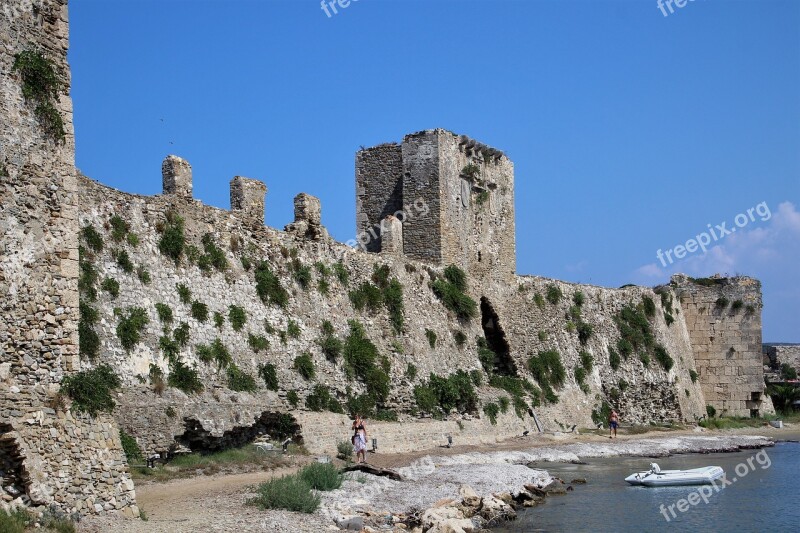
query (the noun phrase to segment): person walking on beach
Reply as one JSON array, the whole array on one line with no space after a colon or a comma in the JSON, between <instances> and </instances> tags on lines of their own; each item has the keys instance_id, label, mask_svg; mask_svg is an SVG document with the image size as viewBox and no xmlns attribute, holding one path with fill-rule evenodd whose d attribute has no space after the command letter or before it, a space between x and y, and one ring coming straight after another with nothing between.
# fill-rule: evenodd
<instances>
[{"instance_id":1,"label":"person walking on beach","mask_svg":"<svg viewBox=\"0 0 800 533\"><path fill-rule=\"evenodd\" d=\"M610 438L616 438L617 434L618 420L618 413L613 408L609 418L610 434Z\"/></svg>"},{"instance_id":2,"label":"person walking on beach","mask_svg":"<svg viewBox=\"0 0 800 533\"><path fill-rule=\"evenodd\" d=\"M352 425L354 432L352 439L354 450L356 453L357 464L366 463L366 457L367 435L365 425L360 415L361 414L355 414L355 419Z\"/></svg>"}]
</instances>

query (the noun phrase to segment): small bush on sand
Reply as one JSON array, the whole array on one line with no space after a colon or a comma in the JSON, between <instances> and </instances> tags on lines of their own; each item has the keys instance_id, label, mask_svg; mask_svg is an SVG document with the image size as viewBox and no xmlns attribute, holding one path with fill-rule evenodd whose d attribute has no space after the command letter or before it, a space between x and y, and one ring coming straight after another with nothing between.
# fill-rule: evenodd
<instances>
[{"instance_id":1,"label":"small bush on sand","mask_svg":"<svg viewBox=\"0 0 800 533\"><path fill-rule=\"evenodd\" d=\"M308 483L295 474L272 479L258 486L258 495L248 502L263 509L283 509L310 514L317 510L320 504L320 495L313 493Z\"/></svg>"}]
</instances>

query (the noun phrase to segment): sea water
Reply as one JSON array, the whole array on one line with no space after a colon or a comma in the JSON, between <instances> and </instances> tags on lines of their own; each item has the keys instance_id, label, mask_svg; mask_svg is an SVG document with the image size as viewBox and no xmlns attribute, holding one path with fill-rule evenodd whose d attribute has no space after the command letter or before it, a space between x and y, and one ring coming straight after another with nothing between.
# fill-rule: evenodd
<instances>
[{"instance_id":1,"label":"sea water","mask_svg":"<svg viewBox=\"0 0 800 533\"><path fill-rule=\"evenodd\" d=\"M540 462L535 467L544 469L568 483L575 478L586 478L587 485L575 484L573 491L561 496L549 496L544 504L519 512L518 519L493 530L505 533L533 532L618 531L651 531L800 532L800 443L778 443L774 447L732 453L679 455L657 459L639 458L587 459L585 465ZM650 462L657 462L662 470L720 466L724 469L728 482L724 488L678 487L647 488L628 485L623 479L634 472L648 470Z\"/></svg>"}]
</instances>

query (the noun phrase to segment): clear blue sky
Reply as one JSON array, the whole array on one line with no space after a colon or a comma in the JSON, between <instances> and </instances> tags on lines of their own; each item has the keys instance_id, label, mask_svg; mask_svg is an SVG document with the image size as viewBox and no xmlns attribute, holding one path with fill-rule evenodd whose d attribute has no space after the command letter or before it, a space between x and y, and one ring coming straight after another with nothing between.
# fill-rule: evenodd
<instances>
[{"instance_id":1,"label":"clear blue sky","mask_svg":"<svg viewBox=\"0 0 800 533\"><path fill-rule=\"evenodd\" d=\"M518 271L607 286L662 283L677 270L696 275L745 273L762 279L764 294L764 341L800 341L800 2L775 0L742 1L696 0L664 17L654 1L359 0L328 18L317 0L260 1L147 1L71 0L71 58L78 167L89 176L125 191L148 194L161 192L160 162L170 152L188 159L194 168L194 195L212 206L229 207L228 181L237 174L267 182L267 224L281 228L292 220L292 198L301 190L322 198L323 223L342 242L354 237L354 154L359 147L400 140L404 134L439 126L501 148L515 161ZM730 229L736 215L765 201L771 218L757 216L706 253L697 252L664 267L655 256L726 220Z\"/></svg>"}]
</instances>

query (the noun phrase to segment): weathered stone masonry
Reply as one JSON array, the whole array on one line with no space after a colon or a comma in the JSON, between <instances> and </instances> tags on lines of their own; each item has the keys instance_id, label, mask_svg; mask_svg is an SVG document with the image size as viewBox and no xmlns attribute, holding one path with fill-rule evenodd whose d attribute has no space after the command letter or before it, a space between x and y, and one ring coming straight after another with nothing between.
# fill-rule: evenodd
<instances>
[{"instance_id":1,"label":"weathered stone masonry","mask_svg":"<svg viewBox=\"0 0 800 533\"><path fill-rule=\"evenodd\" d=\"M401 144L385 144L359 151L356 156L356 223L362 249L372 252L393 252L400 242L405 257L443 265L456 264L476 278L510 281L516 271L514 208L514 171L512 162L500 151L463 136L458 136L446 130L436 129L406 135ZM400 235L396 229L392 232L393 243L383 247L381 222L393 215L402 222ZM409 207L417 203L427 204L426 212L421 214Z\"/></svg>"},{"instance_id":2,"label":"weathered stone masonry","mask_svg":"<svg viewBox=\"0 0 800 533\"><path fill-rule=\"evenodd\" d=\"M43 0L32 10L4 8L0 14L0 63L2 195L0 274L2 360L0 364L0 464L4 473L2 500L41 505L54 503L66 512L139 514L121 447L117 424L134 436L145 453L169 449L176 441L199 450L240 444L271 425L279 413L292 412L311 451L330 454L349 433L344 416L308 411L304 402L317 385L325 385L338 400L367 392L363 383L348 377L341 362L325 358L319 344L322 321L329 320L341 340L356 319L388 361L391 390L385 406L400 414L400 422L371 425L383 451L407 451L454 436L455 442L489 442L538 429L533 417L505 413L494 427L482 413L448 413L444 422L411 416L414 387L433 373L446 377L456 370L477 371L484 379L477 392L481 402L496 401L507 393L488 385L477 353L476 338L493 338L507 366L530 380L527 358L548 349L558 351L567 375L556 402L535 408L538 421L546 430L592 425L592 411L611 401L627 423L696 421L709 403L732 415L770 412L760 369L760 289L755 279L722 280L710 288L679 277L663 289L674 303L674 322L668 323L661 300L653 290L641 287L611 289L516 274L513 164L501 151L441 129L408 134L402 142L361 150L356 156L357 226L363 252L333 241L323 225L320 199L301 192L295 199L295 220L282 231L264 226L266 184L236 175L230 182L231 211L211 207L192 197L192 166L177 156L167 156L161 167L163 195L147 197L123 193L76 174L68 85L66 2ZM121 214L138 238L111 244L91 258L100 278L118 282L119 294L98 290L96 331L102 347L96 361L80 360L77 349L78 265L77 245L80 228L91 223L108 240L110 219ZM58 105L66 133L63 145L45 137L10 68L17 52L38 49L51 57L64 83ZM112 365L124 382L113 417L75 415L54 399L64 375L102 363ZM620 336L615 319L624 306L640 304L649 297L658 308L650 321L654 338L676 361L670 371L632 356L612 369L610 355ZM189 396L171 387L159 395L147 381L151 366L170 371L158 339L165 333L154 306L161 302L174 312L174 325L185 321L191 338L177 355L198 371L205 390ZM403 288L404 328L396 334L386 311L356 310L347 292L372 279L377 266L385 266ZM159 239L168 214L183 218L187 243L199 249L207 234L223 252L229 264L222 273L185 260L177 264L159 252ZM255 377L260 364L271 363L277 368L278 390L231 391L223 368L201 362L197 349L218 339L227 347L235 366ZM480 317L461 321L436 298L430 284L451 263L467 272L469 296L480 303ZM290 293L285 309L264 303L256 292L252 263L266 261ZM177 294L176 284L186 285L194 299L225 318L232 304L247 310L246 327L236 332L226 317L220 325L195 318ZM127 352L116 335L119 310L140 306L149 318L139 342ZM576 293L582 293L581 319L593 327L593 335L582 343L568 320ZM293 369L294 358L308 352L316 366L316 377L307 380ZM741 300L745 311L718 316L711 308L722 294L731 302ZM113 251L124 249L135 266L148 272L146 278L122 269ZM577 367L587 354L594 362L582 388L577 382ZM312 284L304 289L296 278L298 264L309 268ZM270 346L256 350L249 344L249 334L266 336ZM349 285L324 271L336 264L348 273ZM558 302L543 302L540 296L557 287L563 296ZM300 397L298 407L291 406L290 391ZM290 322L300 332L288 336ZM431 347L428 330L438 337Z\"/></svg>"},{"instance_id":3,"label":"weathered stone masonry","mask_svg":"<svg viewBox=\"0 0 800 533\"><path fill-rule=\"evenodd\" d=\"M0 123L0 194L2 239L0 243L0 344L0 465L4 465L0 487L0 505L55 505L64 512L95 513L119 511L138 516L133 488L122 452L116 423L108 414L93 418L50 407L61 379L78 368L77 337L78 292L78 241L77 194L71 100L69 96L70 71L67 64L68 30L66 1L40 0L33 2L4 2L0 12ZM63 121L63 142L48 134L34 111L35 103L24 100L20 72L12 70L17 55L24 52L40 53L50 60L61 82L54 108Z\"/></svg>"},{"instance_id":4,"label":"weathered stone masonry","mask_svg":"<svg viewBox=\"0 0 800 533\"><path fill-rule=\"evenodd\" d=\"M706 401L721 414L732 416L756 416L774 411L769 396L764 394L764 375L761 357L761 290L759 281L748 277L727 278L711 277L698 282L682 275L675 275L670 284L675 287L680 299Z\"/></svg>"}]
</instances>

